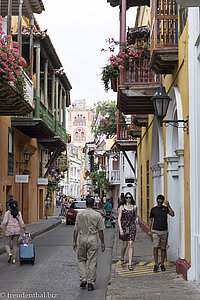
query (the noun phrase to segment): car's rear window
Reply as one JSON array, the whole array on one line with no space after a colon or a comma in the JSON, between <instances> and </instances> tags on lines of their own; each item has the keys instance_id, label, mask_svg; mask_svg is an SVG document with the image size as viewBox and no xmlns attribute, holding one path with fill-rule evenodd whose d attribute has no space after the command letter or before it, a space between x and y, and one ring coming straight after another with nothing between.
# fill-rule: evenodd
<instances>
[{"instance_id":1,"label":"car's rear window","mask_svg":"<svg viewBox=\"0 0 200 300\"><path fill-rule=\"evenodd\" d=\"M86 206L85 202L76 202L71 204L71 208L78 209L85 209L86 207Z\"/></svg>"}]
</instances>

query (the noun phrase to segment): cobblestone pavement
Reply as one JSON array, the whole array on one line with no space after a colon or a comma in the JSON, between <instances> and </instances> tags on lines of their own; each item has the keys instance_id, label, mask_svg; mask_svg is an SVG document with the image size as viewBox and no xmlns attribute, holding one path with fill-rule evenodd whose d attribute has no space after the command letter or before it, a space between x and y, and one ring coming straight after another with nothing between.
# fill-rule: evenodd
<instances>
[{"instance_id":1,"label":"cobblestone pavement","mask_svg":"<svg viewBox=\"0 0 200 300\"><path fill-rule=\"evenodd\" d=\"M152 251L152 243L150 239L142 230L138 225L136 239L134 245L134 249L135 251L133 260L134 268L133 272L128 270L128 266L124 267L121 266L121 241L118 237L118 228L116 228L115 240L114 244L112 260L111 273L109 284L107 290L107 295L106 300L128 300L132 299L141 300L164 300L168 299L173 300L180 300L193 299L200 300L200 286L194 283L186 281L179 275L176 272L175 262L166 261L166 271L162 273L161 269L158 273L153 273L153 264L154 266Z\"/></svg>"}]
</instances>

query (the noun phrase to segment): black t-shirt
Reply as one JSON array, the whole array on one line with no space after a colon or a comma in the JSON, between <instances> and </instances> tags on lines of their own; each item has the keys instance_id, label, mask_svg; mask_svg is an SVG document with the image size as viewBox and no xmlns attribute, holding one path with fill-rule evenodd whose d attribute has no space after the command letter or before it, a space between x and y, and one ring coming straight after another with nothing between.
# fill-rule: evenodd
<instances>
[{"instance_id":1,"label":"black t-shirt","mask_svg":"<svg viewBox=\"0 0 200 300\"><path fill-rule=\"evenodd\" d=\"M154 219L153 228L154 230L163 231L168 229L167 222L167 214L169 214L169 210L168 207L164 206L158 207L158 206L151 208L150 217L152 219Z\"/></svg>"}]
</instances>

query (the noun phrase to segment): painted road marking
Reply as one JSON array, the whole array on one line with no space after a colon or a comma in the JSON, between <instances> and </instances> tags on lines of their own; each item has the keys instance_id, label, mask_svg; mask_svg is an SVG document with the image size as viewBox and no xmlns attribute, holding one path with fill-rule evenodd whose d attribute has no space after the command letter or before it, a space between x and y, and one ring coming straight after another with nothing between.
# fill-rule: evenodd
<instances>
[{"instance_id":1,"label":"painted road marking","mask_svg":"<svg viewBox=\"0 0 200 300\"><path fill-rule=\"evenodd\" d=\"M140 263L133 262L133 271L129 271L128 268L128 263L126 260L126 266L124 267L121 266L121 260L115 260L117 261L113 261L113 265L115 265L115 272L120 276L124 276L122 277L129 276L138 276L151 275L155 275L173 272L177 271L176 270L176 266L174 262L168 261L165 262L166 271L162 272L159 268L159 272L155 273L153 271L154 262L138 262Z\"/></svg>"}]
</instances>

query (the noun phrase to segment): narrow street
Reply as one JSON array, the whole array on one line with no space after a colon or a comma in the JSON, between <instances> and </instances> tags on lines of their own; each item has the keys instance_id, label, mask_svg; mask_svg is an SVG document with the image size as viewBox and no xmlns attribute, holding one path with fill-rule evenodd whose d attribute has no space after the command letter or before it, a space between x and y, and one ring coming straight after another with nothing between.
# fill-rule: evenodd
<instances>
[{"instance_id":1,"label":"narrow street","mask_svg":"<svg viewBox=\"0 0 200 300\"><path fill-rule=\"evenodd\" d=\"M80 286L78 271L76 261L76 254L72 248L72 241L73 225L66 225L64 223L41 235L33 240L36 250L36 258L35 265L22 265L21 267L18 260L15 266L7 263L7 254L0 255L1 272L0 291L0 299L10 299L14 298L23 299L25 294L36 294L34 295L28 299L41 298L38 294L44 294L43 298L47 298L63 300L85 300L89 298L87 289L80 289L79 284ZM114 233L114 229L106 229L105 234L106 249L103 254L99 250L99 260L97 276L97 281L94 292L92 292L92 297L97 300L104 299L107 285L109 279L111 259L111 254L113 245Z\"/></svg>"}]
</instances>

